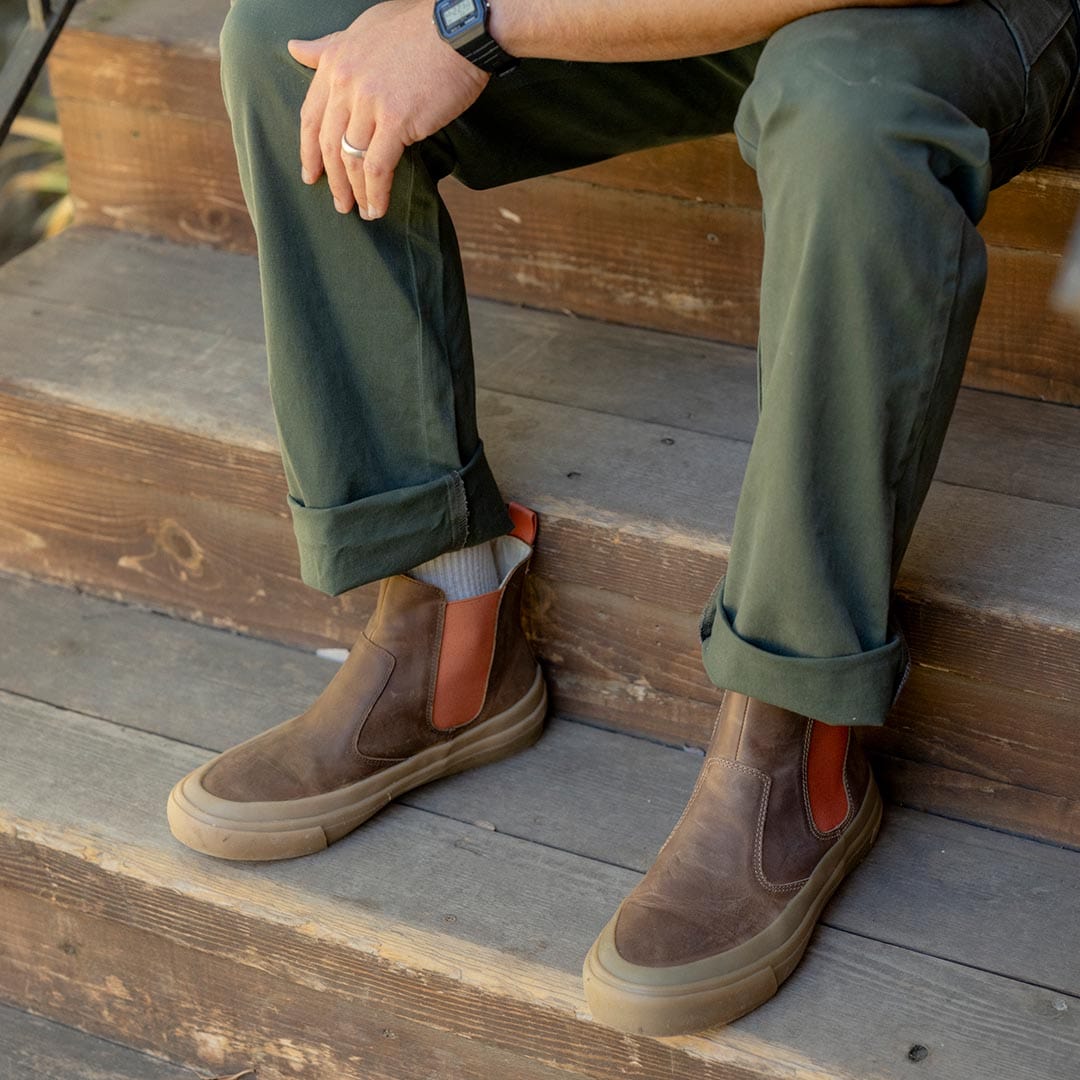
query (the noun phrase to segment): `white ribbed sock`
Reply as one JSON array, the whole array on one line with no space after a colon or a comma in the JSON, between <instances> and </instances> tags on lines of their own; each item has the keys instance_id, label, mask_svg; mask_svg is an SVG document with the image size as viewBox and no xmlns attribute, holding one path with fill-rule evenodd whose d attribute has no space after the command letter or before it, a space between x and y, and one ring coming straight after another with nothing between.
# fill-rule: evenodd
<instances>
[{"instance_id":1,"label":"white ribbed sock","mask_svg":"<svg viewBox=\"0 0 1080 1080\"><path fill-rule=\"evenodd\" d=\"M410 570L409 575L443 590L448 601L465 599L496 590L500 585L491 542L487 541L480 544L447 552Z\"/></svg>"}]
</instances>

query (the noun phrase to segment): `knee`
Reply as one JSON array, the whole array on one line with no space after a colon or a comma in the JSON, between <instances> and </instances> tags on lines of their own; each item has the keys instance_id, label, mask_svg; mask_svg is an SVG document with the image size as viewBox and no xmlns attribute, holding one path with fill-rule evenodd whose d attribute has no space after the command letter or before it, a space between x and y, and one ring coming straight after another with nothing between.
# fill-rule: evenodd
<instances>
[{"instance_id":1,"label":"knee","mask_svg":"<svg viewBox=\"0 0 1080 1080\"><path fill-rule=\"evenodd\" d=\"M281 70L282 64L299 66L287 51L286 43L290 37L297 36L289 23L290 8L295 13L296 5L288 0L232 0L219 34L219 48L222 90L230 113L235 104L243 100L258 100L260 89Z\"/></svg>"},{"instance_id":2,"label":"knee","mask_svg":"<svg viewBox=\"0 0 1080 1080\"><path fill-rule=\"evenodd\" d=\"M920 68L924 60L917 54L881 45L867 46L864 36L851 32L848 19L829 20L828 13L794 22L776 34L764 52L751 87L743 99L736 125L746 158L761 172L796 171L802 185L830 191L841 197L874 188L876 180L894 184L898 173L919 170L945 177L964 167L983 169L988 165L989 137L961 111L928 88L933 82Z\"/></svg>"}]
</instances>

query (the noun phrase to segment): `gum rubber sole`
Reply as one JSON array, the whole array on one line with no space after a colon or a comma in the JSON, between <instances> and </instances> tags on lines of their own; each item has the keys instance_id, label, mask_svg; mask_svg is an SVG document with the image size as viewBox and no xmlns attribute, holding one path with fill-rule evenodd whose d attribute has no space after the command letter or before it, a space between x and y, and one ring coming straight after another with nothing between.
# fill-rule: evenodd
<instances>
[{"instance_id":1,"label":"gum rubber sole","mask_svg":"<svg viewBox=\"0 0 1080 1080\"><path fill-rule=\"evenodd\" d=\"M702 960L685 967L694 969L695 978L679 981L679 968L652 968L622 963L624 974L613 973L602 961L602 952L614 953L614 931L618 912L609 922L586 956L583 971L584 992L593 1017L601 1023L630 1033L660 1036L695 1033L734 1021L771 999L802 958L823 907L850 871L865 857L877 836L883 812L882 801L874 781L849 831L816 867L808 882L776 920L757 936L763 942L760 955L735 967L725 963L726 953L711 959L714 971L701 977ZM751 942L738 948L742 956Z\"/></svg>"},{"instance_id":2,"label":"gum rubber sole","mask_svg":"<svg viewBox=\"0 0 1080 1080\"><path fill-rule=\"evenodd\" d=\"M427 749L372 776L334 792L289 801L248 803L231 802L212 795L202 787L201 778L216 758L206 763L176 783L169 796L167 806L168 823L175 838L196 851L223 859L246 861L264 861L293 858L320 851L358 827L399 795L431 781L507 757L533 744L540 737L547 708L547 689L538 667L532 687L515 705L449 740Z\"/></svg>"}]
</instances>

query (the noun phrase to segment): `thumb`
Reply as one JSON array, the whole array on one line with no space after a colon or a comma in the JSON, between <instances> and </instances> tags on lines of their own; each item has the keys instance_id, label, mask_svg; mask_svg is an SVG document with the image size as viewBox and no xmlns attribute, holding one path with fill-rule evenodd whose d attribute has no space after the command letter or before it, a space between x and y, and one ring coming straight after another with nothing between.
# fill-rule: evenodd
<instances>
[{"instance_id":1,"label":"thumb","mask_svg":"<svg viewBox=\"0 0 1080 1080\"><path fill-rule=\"evenodd\" d=\"M290 39L287 43L287 47L292 57L305 66L316 68L323 52L333 39L339 35L340 31L335 31L321 37L313 39Z\"/></svg>"}]
</instances>

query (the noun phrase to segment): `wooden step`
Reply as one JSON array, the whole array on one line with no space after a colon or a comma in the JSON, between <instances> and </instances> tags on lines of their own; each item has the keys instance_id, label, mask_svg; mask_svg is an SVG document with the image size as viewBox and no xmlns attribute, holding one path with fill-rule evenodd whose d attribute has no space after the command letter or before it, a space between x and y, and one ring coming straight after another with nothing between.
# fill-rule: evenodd
<instances>
[{"instance_id":1,"label":"wooden step","mask_svg":"<svg viewBox=\"0 0 1080 1080\"><path fill-rule=\"evenodd\" d=\"M0 510L0 568L137 601L190 618L305 646L352 645L371 607L372 587L331 599L301 584L266 383L255 259L98 229L75 229L26 253L0 270L5 336L0 345L0 455L6 483ZM503 491L539 509L543 531L530 587L527 622L551 677L559 710L680 745L706 742L719 697L700 666L697 618L723 566L753 423L754 367L750 353L706 342L479 302L474 305L481 430ZM898 802L1080 847L1080 751L1074 734L1080 691L1080 591L1076 563L1080 530L1080 411L970 390L963 391L947 446L899 583L898 608L915 656L913 674L886 728L868 733L881 773Z\"/></svg>"},{"instance_id":2,"label":"wooden step","mask_svg":"<svg viewBox=\"0 0 1080 1080\"><path fill-rule=\"evenodd\" d=\"M171 840L162 809L172 782L212 753L289 716L326 682L335 667L313 655L24 580L0 579L0 691L0 998L87 1031L222 1076L253 1069L260 1080L290 1077L556 1080L561 1078L909 1080L915 1068L928 1080L1062 1080L1080 1056L1080 960L1072 943L1080 926L1080 853L894 807L870 856L829 905L803 964L771 1003L727 1029L669 1041L621 1035L591 1021L578 983L582 955L613 909L648 865L683 807L701 756L554 717L538 745L518 757L412 792L342 842L314 857L281 864L229 864L196 855Z\"/></svg>"},{"instance_id":3,"label":"wooden step","mask_svg":"<svg viewBox=\"0 0 1080 1080\"><path fill-rule=\"evenodd\" d=\"M473 294L747 345L756 343L762 226L756 183L729 136L632 155L569 173L477 193L449 181L443 187L457 225L470 288ZM108 0L84 0L48 61L80 221L242 251L254 251L254 238L237 179L233 146L220 94L216 41L225 10L219 0L191 0L182 6L147 0L117 5ZM990 283L966 376L967 385L1067 403L1080 404L1079 331L1046 307L1070 225L1080 208L1080 156L1065 143L1054 164L1024 175L995 194L982 230L990 246Z\"/></svg>"},{"instance_id":4,"label":"wooden step","mask_svg":"<svg viewBox=\"0 0 1080 1080\"><path fill-rule=\"evenodd\" d=\"M195 1074L191 1069L162 1061L129 1048L8 1006L0 1005L0 1080L194 1080ZM235 1076L232 1080L247 1080Z\"/></svg>"}]
</instances>

